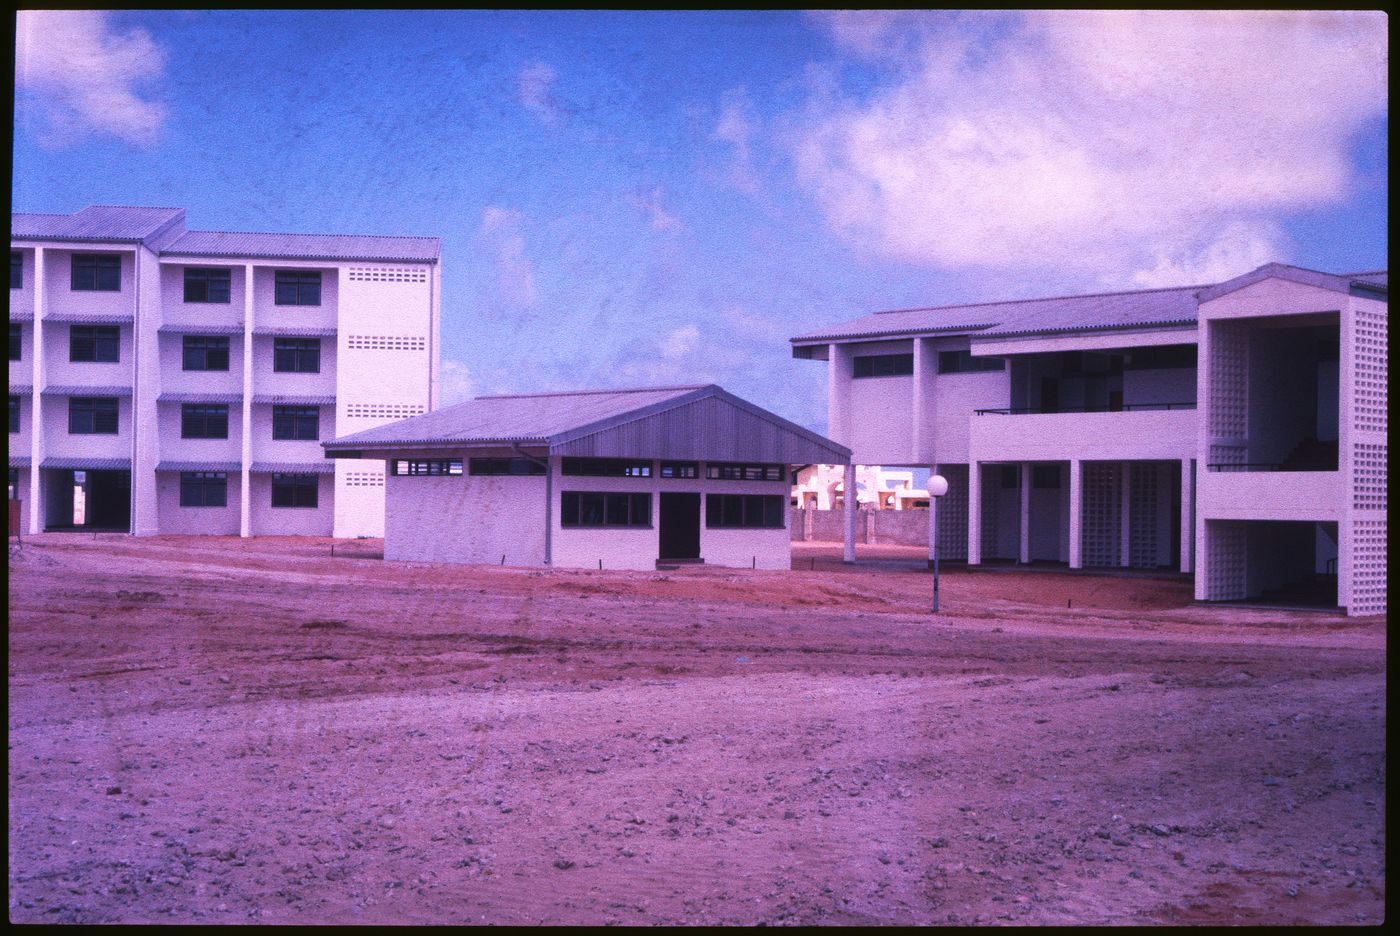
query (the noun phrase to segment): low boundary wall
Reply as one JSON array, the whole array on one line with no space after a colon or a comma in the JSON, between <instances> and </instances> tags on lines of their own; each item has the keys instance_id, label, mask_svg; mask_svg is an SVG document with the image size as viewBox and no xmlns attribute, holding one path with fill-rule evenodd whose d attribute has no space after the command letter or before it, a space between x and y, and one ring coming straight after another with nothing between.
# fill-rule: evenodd
<instances>
[{"instance_id":1,"label":"low boundary wall","mask_svg":"<svg viewBox=\"0 0 1400 936\"><path fill-rule=\"evenodd\" d=\"M924 546L928 545L929 511L923 509L893 510L862 509L857 511L856 528L856 542L863 544L879 543ZM789 527L791 539L795 541L844 541L844 511L839 509L789 508Z\"/></svg>"}]
</instances>

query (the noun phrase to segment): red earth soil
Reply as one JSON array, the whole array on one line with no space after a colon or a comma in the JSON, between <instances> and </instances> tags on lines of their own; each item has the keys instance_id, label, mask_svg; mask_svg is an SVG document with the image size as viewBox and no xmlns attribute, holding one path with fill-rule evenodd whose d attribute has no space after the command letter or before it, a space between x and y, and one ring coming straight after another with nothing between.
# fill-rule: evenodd
<instances>
[{"instance_id":1,"label":"red earth soil","mask_svg":"<svg viewBox=\"0 0 1400 936\"><path fill-rule=\"evenodd\" d=\"M839 546L796 543L791 573L695 568L644 573L385 563L379 541L44 535L11 550L9 590L9 911L12 922L504 923L508 924L1377 923L1384 919L1385 620L1193 604L1188 580L944 569L941 614L929 614L930 579L916 550L861 548L862 565L840 566Z\"/></svg>"}]
</instances>

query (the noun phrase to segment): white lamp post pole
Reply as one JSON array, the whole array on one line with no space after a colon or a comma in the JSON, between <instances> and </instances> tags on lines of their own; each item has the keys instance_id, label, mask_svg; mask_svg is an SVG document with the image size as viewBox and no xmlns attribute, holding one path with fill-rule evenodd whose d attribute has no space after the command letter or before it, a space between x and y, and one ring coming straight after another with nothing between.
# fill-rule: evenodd
<instances>
[{"instance_id":1,"label":"white lamp post pole","mask_svg":"<svg viewBox=\"0 0 1400 936\"><path fill-rule=\"evenodd\" d=\"M948 491L948 481L941 475L934 474L929 477L928 492L930 496L929 507L931 512L930 534L933 538L932 549L934 579L932 609L933 613L938 613L940 596L939 589L939 558L938 553L936 507L938 499Z\"/></svg>"}]
</instances>

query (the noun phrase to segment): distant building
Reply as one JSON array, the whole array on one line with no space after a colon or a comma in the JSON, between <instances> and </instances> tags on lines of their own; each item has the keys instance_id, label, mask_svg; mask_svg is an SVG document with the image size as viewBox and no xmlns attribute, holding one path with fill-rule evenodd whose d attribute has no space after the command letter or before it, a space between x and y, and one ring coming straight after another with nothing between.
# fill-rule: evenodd
<instances>
[{"instance_id":1,"label":"distant building","mask_svg":"<svg viewBox=\"0 0 1400 936\"><path fill-rule=\"evenodd\" d=\"M845 461L849 450L711 385L485 397L322 443L337 465L359 467L387 461L385 559L623 569L654 569L659 563L682 562L782 570L790 568L789 496L793 466Z\"/></svg>"},{"instance_id":2,"label":"distant building","mask_svg":"<svg viewBox=\"0 0 1400 936\"><path fill-rule=\"evenodd\" d=\"M9 494L22 500L23 526L30 532L74 527L154 533L381 535L383 527L383 475L377 466L326 462L318 441L430 410L437 404L440 303L439 240L431 237L241 233L187 230L183 209L93 206L73 214L13 214L11 236Z\"/></svg>"},{"instance_id":3,"label":"distant building","mask_svg":"<svg viewBox=\"0 0 1400 936\"><path fill-rule=\"evenodd\" d=\"M1332 275L1271 263L1239 278L1215 285L881 312L792 339L794 357L828 361L829 436L852 450L853 464L926 466L948 478L951 488L938 504L935 540L942 558L1062 563L1071 568L1170 568L1195 573L1196 598L1323 601L1355 614L1385 611L1387 274L1383 271Z\"/></svg>"},{"instance_id":4,"label":"distant building","mask_svg":"<svg viewBox=\"0 0 1400 936\"><path fill-rule=\"evenodd\" d=\"M928 495L926 490L913 487L913 471L888 469L881 466L858 466L856 470L858 506L862 509L891 509L898 510L928 507ZM844 501L844 467L837 465L810 465L798 470L791 494L792 506L825 510L841 508Z\"/></svg>"}]
</instances>

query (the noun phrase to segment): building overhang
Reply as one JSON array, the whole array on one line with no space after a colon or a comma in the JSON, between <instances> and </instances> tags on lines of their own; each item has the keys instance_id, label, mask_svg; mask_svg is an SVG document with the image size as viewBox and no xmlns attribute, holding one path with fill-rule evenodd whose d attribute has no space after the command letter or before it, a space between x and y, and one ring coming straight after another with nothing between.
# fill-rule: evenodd
<instances>
[{"instance_id":1,"label":"building overhang","mask_svg":"<svg viewBox=\"0 0 1400 936\"><path fill-rule=\"evenodd\" d=\"M998 356L1049 353L1064 351L1094 351L1128 349L1139 347L1192 344L1197 344L1198 327L1194 323L1167 327L1117 329L1000 337L984 335L974 337L971 344L971 356Z\"/></svg>"}]
</instances>

